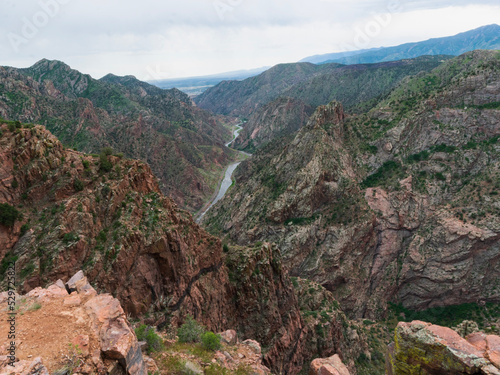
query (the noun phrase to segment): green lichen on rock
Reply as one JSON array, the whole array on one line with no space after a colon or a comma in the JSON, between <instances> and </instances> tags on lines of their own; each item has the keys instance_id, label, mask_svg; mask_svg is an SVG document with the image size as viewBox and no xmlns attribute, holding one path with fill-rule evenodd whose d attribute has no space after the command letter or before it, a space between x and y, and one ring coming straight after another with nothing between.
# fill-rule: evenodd
<instances>
[{"instance_id":1,"label":"green lichen on rock","mask_svg":"<svg viewBox=\"0 0 500 375\"><path fill-rule=\"evenodd\" d=\"M461 337L454 331L448 328L417 321L409 323L400 323L395 330L394 344L390 351L388 358L388 372L395 375L456 374L485 374L482 369L491 365L490 361L484 357L484 352Z\"/></svg>"}]
</instances>

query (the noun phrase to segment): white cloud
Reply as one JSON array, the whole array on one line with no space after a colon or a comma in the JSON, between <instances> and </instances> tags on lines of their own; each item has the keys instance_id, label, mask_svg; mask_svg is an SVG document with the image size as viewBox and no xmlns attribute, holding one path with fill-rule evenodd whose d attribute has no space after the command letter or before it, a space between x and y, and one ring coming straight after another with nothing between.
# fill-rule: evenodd
<instances>
[{"instance_id":1,"label":"white cloud","mask_svg":"<svg viewBox=\"0 0 500 375\"><path fill-rule=\"evenodd\" d=\"M122 75L132 74L145 79L153 71L168 77L190 76L257 67L298 60L309 55L339 51L354 45L357 30L365 28L378 16L384 17L393 3L398 2L398 11L392 14L390 23L376 31L363 46L369 47L398 44L454 34L487 24L500 23L500 8L496 1L360 0L312 0L306 3L302 0L198 0L178 1L168 0L160 2L151 0L39 0L35 2L23 2L11 0L0 0L2 10L0 17L0 65L29 66L41 58L58 59L66 62L78 70L100 77L109 72ZM13 44L8 36L16 35L24 39Z\"/></svg>"}]
</instances>

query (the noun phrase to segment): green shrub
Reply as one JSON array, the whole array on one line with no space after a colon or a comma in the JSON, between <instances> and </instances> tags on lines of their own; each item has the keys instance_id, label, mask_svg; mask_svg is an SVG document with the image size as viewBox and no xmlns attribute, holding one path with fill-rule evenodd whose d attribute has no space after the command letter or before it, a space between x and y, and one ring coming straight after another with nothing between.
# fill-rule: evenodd
<instances>
[{"instance_id":1,"label":"green shrub","mask_svg":"<svg viewBox=\"0 0 500 375\"><path fill-rule=\"evenodd\" d=\"M103 197L107 197L109 194L111 190L109 185L107 183L102 189L101 194L102 192Z\"/></svg>"},{"instance_id":2,"label":"green shrub","mask_svg":"<svg viewBox=\"0 0 500 375\"><path fill-rule=\"evenodd\" d=\"M20 121L15 121L15 127L18 129L22 128L22 125Z\"/></svg>"},{"instance_id":3,"label":"green shrub","mask_svg":"<svg viewBox=\"0 0 500 375\"><path fill-rule=\"evenodd\" d=\"M99 242L103 243L107 242L107 238L106 231L102 230L102 232L101 230L96 238L97 242Z\"/></svg>"},{"instance_id":4,"label":"green shrub","mask_svg":"<svg viewBox=\"0 0 500 375\"><path fill-rule=\"evenodd\" d=\"M376 172L369 176L362 182L361 187L366 188L375 187L390 179L402 171L402 167L398 162L390 160L385 162Z\"/></svg>"},{"instance_id":5,"label":"green shrub","mask_svg":"<svg viewBox=\"0 0 500 375\"><path fill-rule=\"evenodd\" d=\"M28 311L34 311L38 310L43 306L40 303L36 302L35 303L31 305L28 309Z\"/></svg>"},{"instance_id":6,"label":"green shrub","mask_svg":"<svg viewBox=\"0 0 500 375\"><path fill-rule=\"evenodd\" d=\"M410 155L407 159L408 162L410 163L414 163L427 160L429 159L430 153L427 151L421 151L421 152L416 154Z\"/></svg>"},{"instance_id":7,"label":"green shrub","mask_svg":"<svg viewBox=\"0 0 500 375\"><path fill-rule=\"evenodd\" d=\"M106 147L102 149L101 154L103 154L107 156L109 156L113 154L113 149L110 147Z\"/></svg>"},{"instance_id":8,"label":"green shrub","mask_svg":"<svg viewBox=\"0 0 500 375\"><path fill-rule=\"evenodd\" d=\"M156 352L160 351L164 349L163 341L159 335L155 332L154 328L143 324L135 329L136 336L139 341L146 341L148 345L147 347L148 353Z\"/></svg>"},{"instance_id":9,"label":"green shrub","mask_svg":"<svg viewBox=\"0 0 500 375\"><path fill-rule=\"evenodd\" d=\"M431 150L434 152L438 152L453 153L457 148L454 146L450 146L443 143L444 144L437 145L432 147Z\"/></svg>"},{"instance_id":10,"label":"green shrub","mask_svg":"<svg viewBox=\"0 0 500 375\"><path fill-rule=\"evenodd\" d=\"M14 179L11 184L11 187L15 189L19 186L19 184L17 180L15 179Z\"/></svg>"},{"instance_id":11,"label":"green shrub","mask_svg":"<svg viewBox=\"0 0 500 375\"><path fill-rule=\"evenodd\" d=\"M14 123L9 123L8 126L8 128L10 132L14 132L16 129L16 127Z\"/></svg>"},{"instance_id":12,"label":"green shrub","mask_svg":"<svg viewBox=\"0 0 500 375\"><path fill-rule=\"evenodd\" d=\"M465 146L463 146L464 151L465 150L474 149L477 147L477 142L476 142L472 140L470 140L470 142L469 140Z\"/></svg>"},{"instance_id":13,"label":"green shrub","mask_svg":"<svg viewBox=\"0 0 500 375\"><path fill-rule=\"evenodd\" d=\"M181 343L200 342L201 336L205 331L204 327L193 319L192 317L188 315L185 322L178 330L177 334Z\"/></svg>"},{"instance_id":14,"label":"green shrub","mask_svg":"<svg viewBox=\"0 0 500 375\"><path fill-rule=\"evenodd\" d=\"M16 262L18 258L18 256L13 254L14 253L7 253L0 263L0 278L3 278L7 270L11 264Z\"/></svg>"},{"instance_id":15,"label":"green shrub","mask_svg":"<svg viewBox=\"0 0 500 375\"><path fill-rule=\"evenodd\" d=\"M78 192L83 190L84 189L84 185L82 181L77 178L76 177L73 183L74 190Z\"/></svg>"},{"instance_id":16,"label":"green shrub","mask_svg":"<svg viewBox=\"0 0 500 375\"><path fill-rule=\"evenodd\" d=\"M15 222L20 216L20 212L12 206L6 203L0 203L0 224L7 226L13 226Z\"/></svg>"},{"instance_id":17,"label":"green shrub","mask_svg":"<svg viewBox=\"0 0 500 375\"><path fill-rule=\"evenodd\" d=\"M100 158L100 170L107 173L111 171L113 167L113 165L110 160L109 162L108 156L104 153L101 153Z\"/></svg>"},{"instance_id":18,"label":"green shrub","mask_svg":"<svg viewBox=\"0 0 500 375\"><path fill-rule=\"evenodd\" d=\"M88 160L82 160L82 163L85 170L88 170L90 166L90 164Z\"/></svg>"},{"instance_id":19,"label":"green shrub","mask_svg":"<svg viewBox=\"0 0 500 375\"><path fill-rule=\"evenodd\" d=\"M210 331L206 331L201 337L202 345L205 349L214 351L220 349L221 347L221 339L219 335L217 335Z\"/></svg>"},{"instance_id":20,"label":"green shrub","mask_svg":"<svg viewBox=\"0 0 500 375\"><path fill-rule=\"evenodd\" d=\"M228 253L229 251L229 246L227 244L223 244L223 251L224 253Z\"/></svg>"},{"instance_id":21,"label":"green shrub","mask_svg":"<svg viewBox=\"0 0 500 375\"><path fill-rule=\"evenodd\" d=\"M63 239L64 242L67 243L78 241L80 238L76 233L72 232L64 234Z\"/></svg>"},{"instance_id":22,"label":"green shrub","mask_svg":"<svg viewBox=\"0 0 500 375\"><path fill-rule=\"evenodd\" d=\"M444 173L439 172L435 174L435 177L437 180L444 181L446 180L446 177L442 174Z\"/></svg>"},{"instance_id":23,"label":"green shrub","mask_svg":"<svg viewBox=\"0 0 500 375\"><path fill-rule=\"evenodd\" d=\"M20 232L20 236L23 236L29 229L29 225L27 224L23 224L21 227Z\"/></svg>"},{"instance_id":24,"label":"green shrub","mask_svg":"<svg viewBox=\"0 0 500 375\"><path fill-rule=\"evenodd\" d=\"M164 346L163 341L159 335L155 332L153 328L151 328L147 333L146 337L146 341L148 344L148 351L149 353L153 352L157 352L163 350Z\"/></svg>"}]
</instances>

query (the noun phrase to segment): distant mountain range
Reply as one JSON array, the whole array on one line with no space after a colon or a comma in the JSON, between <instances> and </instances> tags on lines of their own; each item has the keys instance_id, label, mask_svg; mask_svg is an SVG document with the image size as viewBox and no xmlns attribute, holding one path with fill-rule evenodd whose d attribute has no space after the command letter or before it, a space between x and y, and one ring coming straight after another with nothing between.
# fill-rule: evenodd
<instances>
[{"instance_id":1,"label":"distant mountain range","mask_svg":"<svg viewBox=\"0 0 500 375\"><path fill-rule=\"evenodd\" d=\"M308 62L318 64L329 63L354 64L374 63L401 60L426 55L452 55L457 56L466 52L478 49L484 49L489 50L500 49L500 26L495 24L485 26L449 37L435 38L420 42L402 44L398 46L377 48L312 56L303 59L299 62Z\"/></svg>"},{"instance_id":2,"label":"distant mountain range","mask_svg":"<svg viewBox=\"0 0 500 375\"><path fill-rule=\"evenodd\" d=\"M492 24L449 37L435 38L420 42L408 43L397 46L365 49L310 56L298 61L316 64L337 63L346 65L361 64L385 62L413 58L425 55L447 55L456 56L477 49L484 49L489 50L500 49L500 25ZM241 81L259 75L271 67L261 67L255 69L226 72L212 75L149 81L150 83L163 89L177 88L192 97L197 96L224 81Z\"/></svg>"},{"instance_id":3,"label":"distant mountain range","mask_svg":"<svg viewBox=\"0 0 500 375\"><path fill-rule=\"evenodd\" d=\"M333 100L341 101L350 112L355 107L367 108L368 102L381 95L385 95L399 82L405 77L432 70L445 60L451 58L446 56L423 56L414 59L410 59L393 62L344 66L336 63L317 65L309 63L302 63L280 64L254 77L248 78L242 81L225 81L209 89L194 99L199 107L217 114L248 117L259 108L281 97L287 97L303 101L307 105L314 107L328 103Z\"/></svg>"},{"instance_id":4,"label":"distant mountain range","mask_svg":"<svg viewBox=\"0 0 500 375\"><path fill-rule=\"evenodd\" d=\"M221 73L212 75L169 79L150 81L150 83L164 89L169 89L176 88L192 96L200 94L207 89L214 86L223 81L230 80L242 80L259 74L270 68L268 66L249 70L241 70Z\"/></svg>"}]
</instances>

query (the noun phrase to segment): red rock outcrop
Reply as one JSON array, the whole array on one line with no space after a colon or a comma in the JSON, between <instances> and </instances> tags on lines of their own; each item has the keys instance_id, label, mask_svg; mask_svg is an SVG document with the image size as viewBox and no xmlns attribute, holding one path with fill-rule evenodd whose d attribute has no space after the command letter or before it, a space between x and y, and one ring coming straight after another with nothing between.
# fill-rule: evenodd
<instances>
[{"instance_id":1,"label":"red rock outcrop","mask_svg":"<svg viewBox=\"0 0 500 375\"><path fill-rule=\"evenodd\" d=\"M98 295L80 271L72 280L76 280L76 288L69 294L61 280L45 289L35 288L23 297L16 298L20 313L16 318L16 326L20 328L15 341L17 343L16 358L22 361L13 368L5 364L0 373L31 373L36 366L37 371L53 372L63 367L70 368L72 372L87 373L107 373L107 369L118 363L126 374L135 375L146 375L146 369L137 339L118 300L109 294ZM19 370L20 366L27 366L30 357L39 357L29 364L29 369ZM3 330L8 324L6 317L1 319L0 326ZM0 300L3 304L8 296L5 292L0 295ZM43 370L42 362L46 363L47 369Z\"/></svg>"},{"instance_id":2,"label":"red rock outcrop","mask_svg":"<svg viewBox=\"0 0 500 375\"><path fill-rule=\"evenodd\" d=\"M460 337L456 332L451 329L419 321L414 321L410 323L398 323L395 334L395 342L389 349L387 365L387 372L394 375L413 374L445 374L450 375L471 374L500 375L500 365L498 361L500 350L500 337L481 333L475 333L465 338Z\"/></svg>"},{"instance_id":3,"label":"red rock outcrop","mask_svg":"<svg viewBox=\"0 0 500 375\"><path fill-rule=\"evenodd\" d=\"M343 363L337 354L329 358L319 358L312 361L309 373L309 375L350 375L350 373L346 366Z\"/></svg>"}]
</instances>

